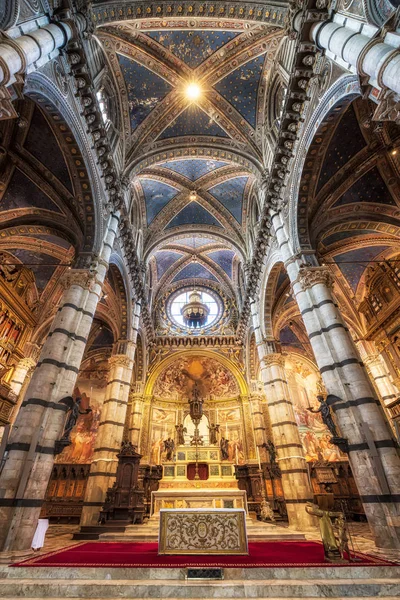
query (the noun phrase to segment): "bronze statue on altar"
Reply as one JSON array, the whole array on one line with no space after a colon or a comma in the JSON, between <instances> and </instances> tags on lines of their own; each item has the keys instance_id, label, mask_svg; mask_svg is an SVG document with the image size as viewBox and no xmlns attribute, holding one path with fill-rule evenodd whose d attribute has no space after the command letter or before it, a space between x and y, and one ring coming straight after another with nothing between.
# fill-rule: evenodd
<instances>
[{"instance_id":1,"label":"bronze statue on altar","mask_svg":"<svg viewBox=\"0 0 400 600\"><path fill-rule=\"evenodd\" d=\"M221 427L217 424L213 424L212 422L211 426L208 426L209 432L209 443L212 445L216 445L217 443L217 433L219 433L219 428Z\"/></svg>"},{"instance_id":2,"label":"bronze statue on altar","mask_svg":"<svg viewBox=\"0 0 400 600\"><path fill-rule=\"evenodd\" d=\"M229 440L224 438L225 437L221 437L220 443L221 459L224 460L228 460L229 458L229 454L228 450Z\"/></svg>"},{"instance_id":3,"label":"bronze statue on altar","mask_svg":"<svg viewBox=\"0 0 400 600\"><path fill-rule=\"evenodd\" d=\"M179 424L181 425L176 425L175 427L177 435L177 445L180 446L185 444L185 441L184 434L187 433L187 428L182 425L184 424Z\"/></svg>"},{"instance_id":4,"label":"bronze statue on altar","mask_svg":"<svg viewBox=\"0 0 400 600\"><path fill-rule=\"evenodd\" d=\"M166 453L166 460L168 461L172 461L173 459L173 454L175 449L175 445L174 440L170 437L167 438L169 439L164 440L164 450Z\"/></svg>"}]
</instances>

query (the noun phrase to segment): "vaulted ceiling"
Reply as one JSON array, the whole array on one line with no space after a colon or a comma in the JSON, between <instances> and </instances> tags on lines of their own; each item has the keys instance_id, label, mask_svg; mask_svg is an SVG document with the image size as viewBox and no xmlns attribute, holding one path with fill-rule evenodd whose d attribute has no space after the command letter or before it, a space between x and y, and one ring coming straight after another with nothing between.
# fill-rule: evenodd
<instances>
[{"instance_id":1,"label":"vaulted ceiling","mask_svg":"<svg viewBox=\"0 0 400 600\"><path fill-rule=\"evenodd\" d=\"M179 281L199 280L216 282L233 295L237 286L237 266L246 260L246 237L250 202L257 191L254 182L263 168L262 132L267 88L266 81L282 36L282 29L272 25L209 20L203 28L197 28L186 20L149 19L99 27L97 35L105 51L117 89L123 128L125 173L130 180L142 223L145 261L151 267L153 292ZM196 100L190 100L185 93L190 83L197 84L202 92Z\"/></svg>"}]
</instances>

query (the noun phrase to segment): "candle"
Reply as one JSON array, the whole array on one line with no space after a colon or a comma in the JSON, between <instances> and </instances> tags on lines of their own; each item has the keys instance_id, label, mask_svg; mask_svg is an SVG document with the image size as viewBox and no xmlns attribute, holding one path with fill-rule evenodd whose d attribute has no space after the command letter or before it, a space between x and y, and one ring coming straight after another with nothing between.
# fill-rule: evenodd
<instances>
[{"instance_id":1,"label":"candle","mask_svg":"<svg viewBox=\"0 0 400 600\"><path fill-rule=\"evenodd\" d=\"M239 464L238 453L238 448L236 444L235 451L236 458L236 462L237 466Z\"/></svg>"},{"instance_id":2,"label":"candle","mask_svg":"<svg viewBox=\"0 0 400 600\"><path fill-rule=\"evenodd\" d=\"M228 426L226 422L226 432L225 436L226 434L226 439L228 439Z\"/></svg>"},{"instance_id":3,"label":"candle","mask_svg":"<svg viewBox=\"0 0 400 600\"><path fill-rule=\"evenodd\" d=\"M214 424L219 424L218 409L216 409L216 423Z\"/></svg>"},{"instance_id":4,"label":"candle","mask_svg":"<svg viewBox=\"0 0 400 600\"><path fill-rule=\"evenodd\" d=\"M260 471L261 469L261 462L260 457L259 448L260 447L256 446L257 455L259 466Z\"/></svg>"},{"instance_id":5,"label":"candle","mask_svg":"<svg viewBox=\"0 0 400 600\"><path fill-rule=\"evenodd\" d=\"M158 460L158 464L161 464L161 445L159 444Z\"/></svg>"}]
</instances>

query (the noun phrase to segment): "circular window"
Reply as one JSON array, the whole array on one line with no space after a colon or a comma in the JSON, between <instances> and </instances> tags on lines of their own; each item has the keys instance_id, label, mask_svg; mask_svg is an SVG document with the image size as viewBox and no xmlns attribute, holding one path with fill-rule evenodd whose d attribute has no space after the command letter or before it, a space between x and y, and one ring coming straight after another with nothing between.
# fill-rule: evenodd
<instances>
[{"instance_id":1,"label":"circular window","mask_svg":"<svg viewBox=\"0 0 400 600\"><path fill-rule=\"evenodd\" d=\"M179 290L171 295L168 302L167 311L170 318L174 323L180 327L193 331L206 328L214 324L218 320L222 313L223 307L222 301L217 294L210 290L190 288L191 289Z\"/></svg>"}]
</instances>

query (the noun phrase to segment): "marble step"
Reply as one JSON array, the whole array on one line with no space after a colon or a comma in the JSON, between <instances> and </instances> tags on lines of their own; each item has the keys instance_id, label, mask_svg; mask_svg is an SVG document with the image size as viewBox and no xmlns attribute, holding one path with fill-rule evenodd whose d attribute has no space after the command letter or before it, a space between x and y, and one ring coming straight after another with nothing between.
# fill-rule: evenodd
<instances>
[{"instance_id":1,"label":"marble step","mask_svg":"<svg viewBox=\"0 0 400 600\"><path fill-rule=\"evenodd\" d=\"M146 581L164 580L177 581L181 582L186 580L186 568L173 568L151 567L137 568L111 567L10 567L0 565L0 582L6 580L20 580L24 579L45 581L46 580L61 579L66 581L73 580L88 580L100 582L104 580ZM225 581L259 581L322 580L333 580L337 578L350 581L373 579L386 579L400 580L400 566L348 566L336 567L328 565L321 567L294 567L290 566L269 568L258 567L250 568L224 568L223 572Z\"/></svg>"},{"instance_id":2,"label":"marble step","mask_svg":"<svg viewBox=\"0 0 400 600\"><path fill-rule=\"evenodd\" d=\"M50 581L32 579L0 580L0 598L42 598L81 598L99 599L124 598L148 598L161 599L165 598L194 599L222 598L226 599L249 598L345 598L400 597L400 579L378 578L364 579L350 582L345 579L274 580L220 581L184 581L176 582L169 580L140 580L135 581L123 580L111 580L95 581L91 579L77 580L54 579Z\"/></svg>"},{"instance_id":3,"label":"marble step","mask_svg":"<svg viewBox=\"0 0 400 600\"><path fill-rule=\"evenodd\" d=\"M248 519L246 522L247 532L249 541L274 540L306 540L305 534L293 531L285 527L261 522ZM104 541L122 540L125 541L158 541L159 523L156 519L156 521L151 521L143 525L131 525L127 526L124 532L109 531L99 535L99 540Z\"/></svg>"},{"instance_id":4,"label":"marble step","mask_svg":"<svg viewBox=\"0 0 400 600\"><path fill-rule=\"evenodd\" d=\"M301 598L293 598L290 600L314 600L314 597L303 597ZM386 596L385 599L388 600L398 600L398 596ZM380 597L376 596L370 596L369 599L372 600L379 600ZM37 598L29 597L24 597L24 600L37 600ZM8 600L20 600L21 597L11 597L13 598L8 598ZM352 597L352 600L360 600L366 597ZM47 597L46 600L59 600L59 598ZM120 600L120 597L110 598L106 600ZM235 598L235 600L248 600L248 598ZM135 600L148 600L145 598L135 598ZM90 600L102 600L104 599L98 598L93 598ZM167 600L179 600L176 598L170 598ZM213 598L207 598L201 600L213 600ZM343 600L338 598L337 600Z\"/></svg>"}]
</instances>

